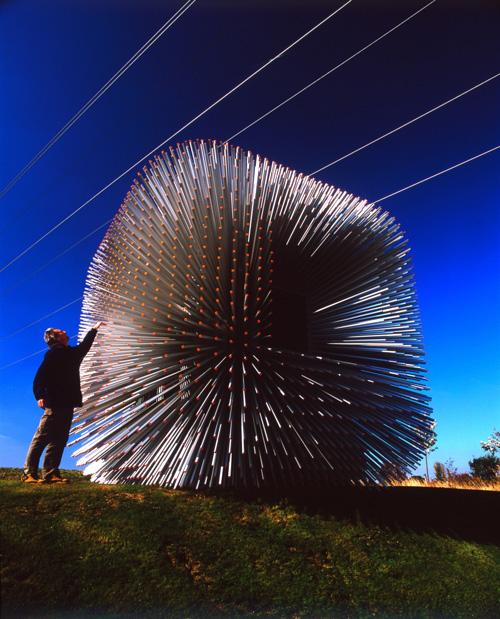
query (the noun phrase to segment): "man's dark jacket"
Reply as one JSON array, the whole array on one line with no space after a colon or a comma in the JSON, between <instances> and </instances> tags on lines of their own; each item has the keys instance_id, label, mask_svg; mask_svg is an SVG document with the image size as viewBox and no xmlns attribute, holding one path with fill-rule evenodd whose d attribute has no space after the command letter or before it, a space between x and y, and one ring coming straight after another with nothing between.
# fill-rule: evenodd
<instances>
[{"instance_id":1,"label":"man's dark jacket","mask_svg":"<svg viewBox=\"0 0 500 619\"><path fill-rule=\"evenodd\" d=\"M55 408L78 407L82 406L82 399L79 370L81 362L90 349L97 333L96 329L91 329L86 335L82 342L74 347L57 344L50 348L45 355L44 360L37 371L33 384L33 392L37 400L44 399L46 408L54 409Z\"/></svg>"}]
</instances>

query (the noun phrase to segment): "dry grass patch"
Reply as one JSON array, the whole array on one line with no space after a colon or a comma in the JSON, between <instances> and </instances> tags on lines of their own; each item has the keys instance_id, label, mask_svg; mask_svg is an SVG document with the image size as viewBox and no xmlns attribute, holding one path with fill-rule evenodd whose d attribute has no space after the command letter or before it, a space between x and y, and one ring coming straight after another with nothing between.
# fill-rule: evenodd
<instances>
[{"instance_id":1,"label":"dry grass patch","mask_svg":"<svg viewBox=\"0 0 500 619\"><path fill-rule=\"evenodd\" d=\"M405 487L444 488L442 489L449 488L463 490L473 490L496 491L500 491L500 479L492 481L484 481L480 479L471 477L467 478L460 476L461 478L455 480L435 481L437 480L428 481L412 478L406 480L394 482L394 486Z\"/></svg>"}]
</instances>

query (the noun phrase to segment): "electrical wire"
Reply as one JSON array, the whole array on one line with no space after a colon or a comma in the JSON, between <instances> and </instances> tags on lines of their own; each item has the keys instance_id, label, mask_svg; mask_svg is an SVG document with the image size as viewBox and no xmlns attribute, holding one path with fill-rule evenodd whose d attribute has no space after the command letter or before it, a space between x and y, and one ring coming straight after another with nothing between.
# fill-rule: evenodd
<instances>
[{"instance_id":1,"label":"electrical wire","mask_svg":"<svg viewBox=\"0 0 500 619\"><path fill-rule=\"evenodd\" d=\"M239 135L265 118L304 92L335 71L340 68L359 55L396 30L435 2L437 0L432 0L430 2L394 27L348 58L294 94L245 127L245 128L235 134L226 140L225 143L229 142Z\"/></svg>"},{"instance_id":2,"label":"electrical wire","mask_svg":"<svg viewBox=\"0 0 500 619\"><path fill-rule=\"evenodd\" d=\"M353 1L349 0L343 5L334 11L324 19L294 42L268 61L212 104L173 134L166 139L138 161L131 166L97 193L36 241L10 262L0 269L0 273L4 271L32 249L56 230L109 188L134 169L168 142L224 100L276 60L281 57L296 45L312 33L332 17Z\"/></svg>"},{"instance_id":3,"label":"electrical wire","mask_svg":"<svg viewBox=\"0 0 500 619\"><path fill-rule=\"evenodd\" d=\"M156 33L137 53L122 66L119 70L77 113L42 149L9 183L0 193L1 200L33 166L76 122L136 61L167 31L196 1L197 0L188 0L160 29Z\"/></svg>"},{"instance_id":4,"label":"electrical wire","mask_svg":"<svg viewBox=\"0 0 500 619\"><path fill-rule=\"evenodd\" d=\"M234 24L232 24L217 37L211 38L209 44L205 46L168 79L167 81L122 121L117 125L79 159L63 174L45 190L32 202L14 217L5 227L0 230L0 236L17 221L43 197L48 193L64 178L101 145L140 111L190 66L193 64L218 42L226 36L228 32L234 29L239 22L245 20L246 14ZM256 10L256 5L249 10L252 12Z\"/></svg>"},{"instance_id":5,"label":"electrical wire","mask_svg":"<svg viewBox=\"0 0 500 619\"><path fill-rule=\"evenodd\" d=\"M394 129L375 139L361 147L356 149L334 161L311 173L312 176L324 170L357 153L404 128L451 103L489 82L499 77L500 73L497 74L489 78L467 90L456 96L437 106Z\"/></svg>"},{"instance_id":6,"label":"electrical wire","mask_svg":"<svg viewBox=\"0 0 500 619\"><path fill-rule=\"evenodd\" d=\"M0 340L2 342L14 336L31 327L61 311L83 299L83 295L69 303L32 323L13 333L7 336Z\"/></svg>"},{"instance_id":7,"label":"electrical wire","mask_svg":"<svg viewBox=\"0 0 500 619\"><path fill-rule=\"evenodd\" d=\"M45 348L35 352L23 358L10 363L10 364L4 366L0 368L0 372L1 371L13 366L39 354L46 351L47 350L46 346Z\"/></svg>"},{"instance_id":8,"label":"electrical wire","mask_svg":"<svg viewBox=\"0 0 500 619\"><path fill-rule=\"evenodd\" d=\"M1 371L24 361L37 355L47 351L47 347L44 348L31 354L23 358L13 362L0 368L0 372ZM70 336L70 340L78 336Z\"/></svg>"},{"instance_id":9,"label":"electrical wire","mask_svg":"<svg viewBox=\"0 0 500 619\"><path fill-rule=\"evenodd\" d=\"M500 149L500 145L492 148L464 161L439 172L426 178L405 187L382 198L375 200L374 203L380 203L380 202L396 195L425 182L457 168L479 158L499 149Z\"/></svg>"},{"instance_id":10,"label":"electrical wire","mask_svg":"<svg viewBox=\"0 0 500 619\"><path fill-rule=\"evenodd\" d=\"M497 150L500 149L500 145L495 147L457 164L419 181L379 199L375 200L372 204L376 204L416 186L439 176L457 168L481 157ZM84 297L81 297L58 309L28 326L0 340L3 341L43 320L52 315L81 300ZM1 368L0 371L31 357L44 351L39 351Z\"/></svg>"},{"instance_id":11,"label":"electrical wire","mask_svg":"<svg viewBox=\"0 0 500 619\"><path fill-rule=\"evenodd\" d=\"M48 266L89 238L103 228L111 223L112 219L109 219L84 237L58 255L23 279L19 281L13 286L1 294L0 293L0 298L12 291L32 277L40 272Z\"/></svg>"}]
</instances>

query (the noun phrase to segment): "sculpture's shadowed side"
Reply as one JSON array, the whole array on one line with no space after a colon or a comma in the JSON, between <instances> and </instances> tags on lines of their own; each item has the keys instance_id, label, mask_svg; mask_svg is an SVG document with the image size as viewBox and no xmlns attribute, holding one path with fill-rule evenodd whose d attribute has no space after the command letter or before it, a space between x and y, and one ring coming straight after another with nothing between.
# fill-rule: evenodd
<instances>
[{"instance_id":1,"label":"sculpture's shadowed side","mask_svg":"<svg viewBox=\"0 0 500 619\"><path fill-rule=\"evenodd\" d=\"M156 484L173 487L296 487L386 483L419 463L433 433L424 376L424 355L417 297L407 240L389 214L341 191L227 145L188 142L154 160L135 183L105 237L89 269L82 310L81 333L95 320L105 320L108 326L81 366L85 405L77 414L73 430L85 444L75 453L96 482Z\"/></svg>"}]
</instances>

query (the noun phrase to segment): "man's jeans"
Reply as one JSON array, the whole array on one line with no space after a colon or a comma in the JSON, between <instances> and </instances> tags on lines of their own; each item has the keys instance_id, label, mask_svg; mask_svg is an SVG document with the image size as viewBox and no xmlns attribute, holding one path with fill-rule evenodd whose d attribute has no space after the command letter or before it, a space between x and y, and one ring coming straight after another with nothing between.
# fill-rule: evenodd
<instances>
[{"instance_id":1,"label":"man's jeans","mask_svg":"<svg viewBox=\"0 0 500 619\"><path fill-rule=\"evenodd\" d=\"M69 435L73 414L73 408L64 407L64 408L51 409L47 408L42 417L27 454L24 472L32 475L36 477L38 472L39 460L44 449L47 448L44 459L42 472L44 478L49 477L55 473L57 473Z\"/></svg>"}]
</instances>

